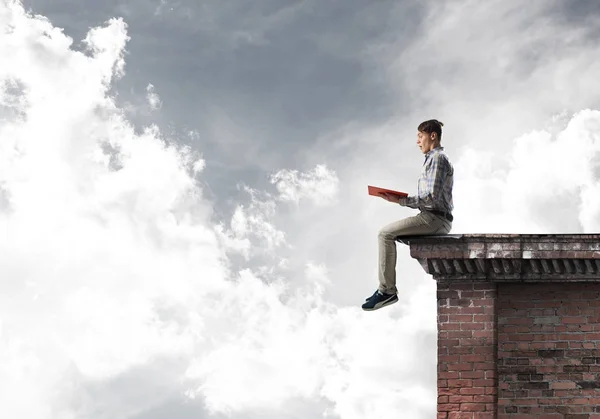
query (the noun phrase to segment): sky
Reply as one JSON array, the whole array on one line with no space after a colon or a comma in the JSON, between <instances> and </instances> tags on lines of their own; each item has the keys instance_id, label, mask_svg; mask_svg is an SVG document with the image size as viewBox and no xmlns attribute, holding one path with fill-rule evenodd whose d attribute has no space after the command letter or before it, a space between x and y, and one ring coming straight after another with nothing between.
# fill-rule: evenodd
<instances>
[{"instance_id":1,"label":"sky","mask_svg":"<svg viewBox=\"0 0 600 419\"><path fill-rule=\"evenodd\" d=\"M414 193L423 157L415 144L418 124L433 117L444 122L442 143L455 168L453 233L597 233L600 229L600 42L600 6L597 1L493 0L484 3L464 0L408 2L271 1L113 0L0 0L0 360L0 402L3 417L27 418L152 419L432 418L436 411L436 283L398 243L398 303L372 313L359 307L377 287L377 233L384 225L417 212L367 195L367 184Z\"/></svg>"}]
</instances>

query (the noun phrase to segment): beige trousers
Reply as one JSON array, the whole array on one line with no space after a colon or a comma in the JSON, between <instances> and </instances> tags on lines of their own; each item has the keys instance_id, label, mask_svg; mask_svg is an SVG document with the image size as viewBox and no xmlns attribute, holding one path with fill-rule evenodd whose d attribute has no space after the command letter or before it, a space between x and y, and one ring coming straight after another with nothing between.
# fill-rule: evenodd
<instances>
[{"instance_id":1,"label":"beige trousers","mask_svg":"<svg viewBox=\"0 0 600 419\"><path fill-rule=\"evenodd\" d=\"M452 223L444 217L427 212L422 212L414 216L393 222L381 228L378 235L379 257L379 290L384 293L391 294L397 293L396 282L396 263L397 259L396 244L395 240L398 236L448 234L452 228Z\"/></svg>"}]
</instances>

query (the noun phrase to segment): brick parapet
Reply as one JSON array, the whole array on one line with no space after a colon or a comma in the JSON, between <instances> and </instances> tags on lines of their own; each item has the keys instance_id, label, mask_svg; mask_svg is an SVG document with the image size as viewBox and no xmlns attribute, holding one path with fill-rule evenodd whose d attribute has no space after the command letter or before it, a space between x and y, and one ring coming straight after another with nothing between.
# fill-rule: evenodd
<instances>
[{"instance_id":1,"label":"brick parapet","mask_svg":"<svg viewBox=\"0 0 600 419\"><path fill-rule=\"evenodd\" d=\"M469 235L403 237L398 240L410 245L411 254L437 282L438 318L438 419L550 419L555 418L584 419L600 419L600 235L488 235Z\"/></svg>"},{"instance_id":2,"label":"brick parapet","mask_svg":"<svg viewBox=\"0 0 600 419\"><path fill-rule=\"evenodd\" d=\"M474 419L494 418L497 404L497 335L496 318L497 284L489 282L473 283L438 283L438 419L451 419L455 418ZM461 412L463 416L456 416L456 412Z\"/></svg>"}]
</instances>

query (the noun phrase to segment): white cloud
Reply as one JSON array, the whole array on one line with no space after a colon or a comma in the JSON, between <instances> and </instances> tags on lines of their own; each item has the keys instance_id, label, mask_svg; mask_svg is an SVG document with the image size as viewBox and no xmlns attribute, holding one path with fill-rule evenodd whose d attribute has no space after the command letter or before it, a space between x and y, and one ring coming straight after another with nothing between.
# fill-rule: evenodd
<instances>
[{"instance_id":1,"label":"white cloud","mask_svg":"<svg viewBox=\"0 0 600 419\"><path fill-rule=\"evenodd\" d=\"M222 223L215 228L224 245L229 251L241 253L247 261L252 257L267 254L274 255L274 251L280 247L291 248L285 239L285 232L277 228L272 220L279 211L278 203L291 201L298 204L301 199L309 200L317 207L332 205L337 197L339 180L336 174L323 165L318 165L312 170L305 173L294 170L281 170L270 176L270 183L275 184L278 194L274 196L267 192L262 192L244 185L239 186L250 195L251 200L248 206L237 204L228 229Z\"/></svg>"},{"instance_id":2,"label":"white cloud","mask_svg":"<svg viewBox=\"0 0 600 419\"><path fill-rule=\"evenodd\" d=\"M545 129L528 133L514 139L511 158L493 160L489 153L470 149L455 163L460 169L457 173L455 196L457 204L455 209L460 216L458 227L462 232L484 232L492 229L496 232L545 233L567 233L594 232L599 229L600 202L597 197L600 184L600 111L582 110L574 115L555 135Z\"/></svg>"},{"instance_id":3,"label":"white cloud","mask_svg":"<svg viewBox=\"0 0 600 419\"><path fill-rule=\"evenodd\" d=\"M192 175L202 170L202 162L190 151L164 142L155 126L137 136L107 94L112 79L124 71L123 53L127 38L123 21L111 19L105 27L92 29L86 39L91 56L69 50L72 41L41 18L29 17L18 3L1 3L0 26L14 28L0 35L0 53L7 58L1 69L0 84L11 88L2 89L2 101L7 116L0 125L0 185L4 199L0 209L1 248L0 275L2 279L0 351L3 359L0 400L5 415L28 418L65 417L75 414L78 389L64 387L77 376L84 382L109 379L161 356L180 356L191 351L202 326L192 308L205 293L222 291L228 274L216 236L209 222L212 207L203 200ZM92 400L79 407L89 413L94 409ZM170 311L179 312L177 316L163 314Z\"/></svg>"},{"instance_id":4,"label":"white cloud","mask_svg":"<svg viewBox=\"0 0 600 419\"><path fill-rule=\"evenodd\" d=\"M161 108L162 106L162 102L159 96L155 91L154 85L150 84L149 83L146 89L147 93L147 99L150 106L151 110L156 110Z\"/></svg>"},{"instance_id":5,"label":"white cloud","mask_svg":"<svg viewBox=\"0 0 600 419\"><path fill-rule=\"evenodd\" d=\"M307 199L318 205L329 205L335 203L337 197L339 180L336 174L327 168L326 165L317 165L313 170L307 173L300 173L296 170L280 170L271 176L271 183L276 185L277 190L279 191L279 199L283 201L291 201L297 203L302 199Z\"/></svg>"},{"instance_id":6,"label":"white cloud","mask_svg":"<svg viewBox=\"0 0 600 419\"><path fill-rule=\"evenodd\" d=\"M270 194L260 192L247 186L243 186L244 191L250 195L251 199L250 203L247 207L242 204L237 205L227 229L221 222L215 229L227 250L241 253L246 260L261 255L272 255L274 250L285 245L285 234L274 225L271 219L276 211L276 203Z\"/></svg>"},{"instance_id":7,"label":"white cloud","mask_svg":"<svg viewBox=\"0 0 600 419\"><path fill-rule=\"evenodd\" d=\"M422 386L418 380L413 381L410 391L401 388L395 380L400 376L410 377L419 373L419 368L409 361L418 350L411 341L423 334L424 314L435 317L435 303L418 298L411 301L410 314L398 321L390 317L391 311L381 312L374 316L365 314L358 308L339 309L324 300L320 290L309 286L282 300L271 292L266 294L261 282L249 272L243 272L239 284L228 305L221 313L223 319L245 319L240 323L223 321L231 340L222 343L219 350L196 360L188 372L188 378L195 378L201 381L201 386L189 393L192 397L198 393L204 396L211 410L232 413L253 409L285 410L285 401L297 397L310 399L327 398L333 402L331 412L335 417L362 418L371 406L379 418L397 418L397 409L402 408L415 412L424 407L431 413L431 401L436 392ZM367 336L389 337L383 345L364 344ZM316 276L323 279L322 268L308 265L307 279ZM424 395L423 403L413 403L413 408L402 406L415 394Z\"/></svg>"}]
</instances>

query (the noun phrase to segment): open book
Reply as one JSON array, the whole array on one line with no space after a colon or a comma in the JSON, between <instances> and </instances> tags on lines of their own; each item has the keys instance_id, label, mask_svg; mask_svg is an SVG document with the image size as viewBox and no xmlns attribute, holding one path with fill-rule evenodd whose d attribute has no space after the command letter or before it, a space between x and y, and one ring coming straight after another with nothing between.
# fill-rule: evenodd
<instances>
[{"instance_id":1,"label":"open book","mask_svg":"<svg viewBox=\"0 0 600 419\"><path fill-rule=\"evenodd\" d=\"M368 185L368 191L369 195L378 196L382 193L387 193L401 197L407 197L408 195L407 193L378 187L374 186Z\"/></svg>"}]
</instances>

